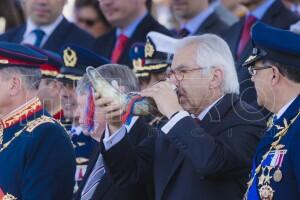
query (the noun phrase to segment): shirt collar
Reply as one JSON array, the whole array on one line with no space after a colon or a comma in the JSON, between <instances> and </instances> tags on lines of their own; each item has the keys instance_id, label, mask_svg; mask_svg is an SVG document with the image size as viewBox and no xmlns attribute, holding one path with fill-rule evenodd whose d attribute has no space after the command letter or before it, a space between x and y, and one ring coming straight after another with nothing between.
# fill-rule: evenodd
<instances>
[{"instance_id":1,"label":"shirt collar","mask_svg":"<svg viewBox=\"0 0 300 200\"><path fill-rule=\"evenodd\" d=\"M192 35L195 34L198 29L202 24L214 11L216 7L213 3L213 5L210 5L206 10L199 12L200 13L193 18L184 24L183 24L179 27L182 29L184 28L188 30Z\"/></svg>"},{"instance_id":2,"label":"shirt collar","mask_svg":"<svg viewBox=\"0 0 300 200\"><path fill-rule=\"evenodd\" d=\"M210 110L218 101L224 97L224 95L221 96L221 97L216 100L201 112L198 116L199 119L202 120L203 120L206 115Z\"/></svg>"},{"instance_id":3,"label":"shirt collar","mask_svg":"<svg viewBox=\"0 0 300 200\"><path fill-rule=\"evenodd\" d=\"M26 28L24 35L24 38L28 37L32 32L32 31L36 29L40 29L44 31L46 36L48 36L52 34L52 33L58 25L63 19L64 18L63 15L60 15L53 23L48 25L38 26L32 21L30 17L27 19L27 23Z\"/></svg>"},{"instance_id":4,"label":"shirt collar","mask_svg":"<svg viewBox=\"0 0 300 200\"><path fill-rule=\"evenodd\" d=\"M276 0L266 0L264 3L259 6L254 10L250 13L252 15L258 19L259 20L261 20L262 19L264 15L267 11L272 5L275 1Z\"/></svg>"},{"instance_id":5,"label":"shirt collar","mask_svg":"<svg viewBox=\"0 0 300 200\"><path fill-rule=\"evenodd\" d=\"M279 119L284 113L293 102L297 97L298 96L295 97L292 99L278 111L276 115L276 118Z\"/></svg>"},{"instance_id":6,"label":"shirt collar","mask_svg":"<svg viewBox=\"0 0 300 200\"><path fill-rule=\"evenodd\" d=\"M117 28L116 35L118 38L120 34L123 34L129 38L132 36L137 27L147 14L147 11L146 13L142 15L136 19L128 26L122 30L119 28Z\"/></svg>"}]
</instances>

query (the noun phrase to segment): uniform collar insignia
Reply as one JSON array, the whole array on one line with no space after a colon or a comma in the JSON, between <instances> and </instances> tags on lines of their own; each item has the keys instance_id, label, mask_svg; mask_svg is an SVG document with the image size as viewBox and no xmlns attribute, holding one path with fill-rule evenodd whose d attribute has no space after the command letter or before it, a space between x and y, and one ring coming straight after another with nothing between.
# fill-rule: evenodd
<instances>
[{"instance_id":1,"label":"uniform collar insignia","mask_svg":"<svg viewBox=\"0 0 300 200\"><path fill-rule=\"evenodd\" d=\"M8 114L1 119L1 128L5 129L10 127L20 122L34 114L42 109L42 104L38 97L34 97L34 98L30 100L26 103L21 106Z\"/></svg>"}]
</instances>

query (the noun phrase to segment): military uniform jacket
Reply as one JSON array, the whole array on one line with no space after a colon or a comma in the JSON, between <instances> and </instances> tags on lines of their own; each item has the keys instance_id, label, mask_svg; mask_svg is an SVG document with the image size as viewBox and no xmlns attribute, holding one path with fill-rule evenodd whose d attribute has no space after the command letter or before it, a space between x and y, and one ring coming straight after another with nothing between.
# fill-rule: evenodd
<instances>
[{"instance_id":1,"label":"military uniform jacket","mask_svg":"<svg viewBox=\"0 0 300 200\"><path fill-rule=\"evenodd\" d=\"M80 183L83 179L84 175L86 172L89 161L98 143L90 136L85 135L82 131L81 133L77 134L75 133L71 134L71 140L75 151L76 163L76 167L75 180L76 184L75 189L80 185Z\"/></svg>"},{"instance_id":2,"label":"military uniform jacket","mask_svg":"<svg viewBox=\"0 0 300 200\"><path fill-rule=\"evenodd\" d=\"M69 139L63 127L53 120L47 112L42 109L42 105L37 96L16 110L1 119L0 146L0 199L15 199L20 200L24 199L57 200L71 200L74 183L75 163L74 151Z\"/></svg>"},{"instance_id":3,"label":"military uniform jacket","mask_svg":"<svg viewBox=\"0 0 300 200\"><path fill-rule=\"evenodd\" d=\"M247 199L252 200L256 200L264 198L270 200L296 200L300 199L300 96L298 96L280 118L270 123L269 127L259 145L256 152L253 162L253 166L249 183L249 187L246 194Z\"/></svg>"}]
</instances>

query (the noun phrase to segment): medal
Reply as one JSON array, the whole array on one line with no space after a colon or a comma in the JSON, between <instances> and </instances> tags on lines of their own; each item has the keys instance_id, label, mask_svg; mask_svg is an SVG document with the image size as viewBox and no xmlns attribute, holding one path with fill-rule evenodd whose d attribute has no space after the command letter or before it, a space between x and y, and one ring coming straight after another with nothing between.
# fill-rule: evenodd
<instances>
[{"instance_id":1,"label":"medal","mask_svg":"<svg viewBox=\"0 0 300 200\"><path fill-rule=\"evenodd\" d=\"M276 171L274 173L273 178L275 182L280 182L282 179L282 173L280 169L276 169Z\"/></svg>"},{"instance_id":2,"label":"medal","mask_svg":"<svg viewBox=\"0 0 300 200\"><path fill-rule=\"evenodd\" d=\"M273 199L274 191L269 185L264 185L259 189L259 193L261 200L271 200Z\"/></svg>"}]
</instances>

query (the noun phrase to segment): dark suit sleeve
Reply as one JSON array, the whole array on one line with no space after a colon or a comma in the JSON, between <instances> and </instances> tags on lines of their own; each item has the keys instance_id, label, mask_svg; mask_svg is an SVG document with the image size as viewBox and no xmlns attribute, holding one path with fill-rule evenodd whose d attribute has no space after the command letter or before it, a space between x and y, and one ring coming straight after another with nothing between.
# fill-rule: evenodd
<instances>
[{"instance_id":1,"label":"dark suit sleeve","mask_svg":"<svg viewBox=\"0 0 300 200\"><path fill-rule=\"evenodd\" d=\"M124 138L117 144L107 151L103 152L103 155L107 169L108 174L112 177L117 184L124 186L132 184L144 184L152 182L152 175L154 147L155 137L152 131L155 131L148 126L144 126L144 128L135 129L126 134ZM140 134L144 134L146 135L139 145L135 145L130 141L130 137Z\"/></svg>"},{"instance_id":2,"label":"dark suit sleeve","mask_svg":"<svg viewBox=\"0 0 300 200\"><path fill-rule=\"evenodd\" d=\"M168 137L186 157L186 158L190 160L195 170L201 177L206 176L212 176L221 175L232 176L243 168L246 168L250 166L251 161L257 142L257 138L253 133L262 132L261 127L257 127L253 126L249 123L240 124L236 123L232 123L232 125L224 126L224 129L217 136L213 136L196 123L192 117L185 117L178 122L170 131L167 135ZM227 123L228 121L223 124Z\"/></svg>"},{"instance_id":3,"label":"dark suit sleeve","mask_svg":"<svg viewBox=\"0 0 300 200\"><path fill-rule=\"evenodd\" d=\"M63 128L57 125L51 123L47 123L39 126L29 135L30 139L25 150L26 152L26 162L24 165L22 185L22 196L24 200L34 199L53 200L53 199L60 200L68 200L72 198L74 184L75 164L75 159L74 152L69 139L66 134Z\"/></svg>"}]
</instances>

